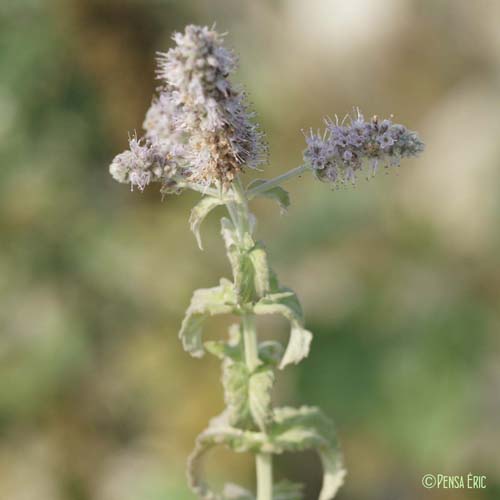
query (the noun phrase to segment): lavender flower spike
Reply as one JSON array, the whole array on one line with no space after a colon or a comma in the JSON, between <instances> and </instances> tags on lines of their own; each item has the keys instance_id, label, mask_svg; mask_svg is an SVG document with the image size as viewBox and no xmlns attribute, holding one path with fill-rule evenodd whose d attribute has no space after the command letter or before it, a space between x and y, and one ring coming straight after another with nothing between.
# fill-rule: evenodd
<instances>
[{"instance_id":1,"label":"lavender flower spike","mask_svg":"<svg viewBox=\"0 0 500 500\"><path fill-rule=\"evenodd\" d=\"M228 77L236 68L236 56L223 46L223 36L208 28L189 25L184 32L173 35L176 45L167 52L159 54L157 73L163 84L146 115L143 126L146 132L144 138L130 140L130 149L115 158L110 167L110 174L117 180L143 189L152 182L160 183L162 192L179 191L177 183L181 182L182 186L200 186L221 185L228 188L235 176L246 167L254 168L266 161L267 153L263 135L253 120L254 114L248 111L245 94L231 84Z\"/></svg>"},{"instance_id":2,"label":"lavender flower spike","mask_svg":"<svg viewBox=\"0 0 500 500\"><path fill-rule=\"evenodd\" d=\"M173 38L177 45L164 54L159 54L158 67L158 75L165 85L164 91L177 107L177 125L187 136L185 157L190 167L190 178L197 182L207 184L220 182L226 186L244 166L255 167L264 162L266 158L266 150L262 135L252 121L253 113L248 112L245 94L230 83L228 76L235 70L237 61L235 55L223 46L223 36L208 28L191 25L186 27L184 34L176 33Z\"/></svg>"},{"instance_id":3,"label":"lavender flower spike","mask_svg":"<svg viewBox=\"0 0 500 500\"><path fill-rule=\"evenodd\" d=\"M304 153L304 159L310 166L318 179L338 186L350 182L355 182L357 172L361 171L366 164L371 165L373 175L380 163L386 167L399 166L402 158L417 157L424 149L424 145L416 133L409 130L403 125L395 124L389 119L381 121L375 116L370 121L366 121L361 113L357 109L356 116L350 116L350 123L326 120L326 129L323 134L310 132L306 137L307 148Z\"/></svg>"}]
</instances>

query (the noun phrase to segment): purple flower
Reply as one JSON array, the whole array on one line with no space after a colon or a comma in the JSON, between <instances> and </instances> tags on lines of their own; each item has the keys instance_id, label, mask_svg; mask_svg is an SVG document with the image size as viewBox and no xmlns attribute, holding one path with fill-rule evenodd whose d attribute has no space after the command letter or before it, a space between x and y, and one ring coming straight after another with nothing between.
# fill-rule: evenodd
<instances>
[{"instance_id":1,"label":"purple flower","mask_svg":"<svg viewBox=\"0 0 500 500\"><path fill-rule=\"evenodd\" d=\"M326 124L325 134L316 133L306 138L307 147L304 153L304 159L312 168L318 179L337 184L343 184L355 181L356 173L367 164L371 165L372 173L376 172L378 165L381 163L387 166L397 166L403 157L415 157L423 151L424 145L416 133L399 124L393 124L392 120L387 119L380 121L375 117L370 121L366 121L360 112L356 109L355 115L350 117L349 123L328 120Z\"/></svg>"},{"instance_id":2,"label":"purple flower","mask_svg":"<svg viewBox=\"0 0 500 500\"><path fill-rule=\"evenodd\" d=\"M343 158L345 162L350 162L353 158L353 154L350 150L346 150L343 155Z\"/></svg>"},{"instance_id":3,"label":"purple flower","mask_svg":"<svg viewBox=\"0 0 500 500\"><path fill-rule=\"evenodd\" d=\"M144 123L145 135L143 140L137 142L138 148L131 142L131 149L115 159L110 169L114 178L142 189L151 182L172 183L171 175L166 182L165 172L154 174L151 169L153 164L157 169L175 163L176 174L186 182L207 185L214 184L228 186L237 174L246 167L255 168L267 160L267 149L263 135L253 120L254 114L249 111L245 93L230 82L229 75L235 71L237 62L235 54L223 46L223 36L208 28L189 25L184 32L173 35L175 46L165 53L160 53L158 59L158 77L164 82L146 115Z\"/></svg>"},{"instance_id":4,"label":"purple flower","mask_svg":"<svg viewBox=\"0 0 500 500\"><path fill-rule=\"evenodd\" d=\"M389 132L385 132L377 138L377 141L382 149L384 150L394 145L395 141L391 134Z\"/></svg>"}]
</instances>

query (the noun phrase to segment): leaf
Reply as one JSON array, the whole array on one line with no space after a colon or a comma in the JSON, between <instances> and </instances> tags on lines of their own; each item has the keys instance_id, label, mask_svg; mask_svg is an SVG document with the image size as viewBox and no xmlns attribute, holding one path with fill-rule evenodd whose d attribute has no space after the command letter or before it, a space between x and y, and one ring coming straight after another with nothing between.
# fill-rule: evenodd
<instances>
[{"instance_id":1,"label":"leaf","mask_svg":"<svg viewBox=\"0 0 500 500\"><path fill-rule=\"evenodd\" d=\"M226 406L228 411L229 423L235 427L246 428L252 428L254 421L260 429L264 430L272 419L271 392L274 381L274 373L270 367L262 367L251 373L244 362L240 361L235 362L226 358L223 365L223 375L222 379Z\"/></svg>"},{"instance_id":2,"label":"leaf","mask_svg":"<svg viewBox=\"0 0 500 500\"><path fill-rule=\"evenodd\" d=\"M284 480L274 485L273 490L273 500L304 500L303 491L304 487L303 484L298 483L294 483Z\"/></svg>"},{"instance_id":3,"label":"leaf","mask_svg":"<svg viewBox=\"0 0 500 500\"><path fill-rule=\"evenodd\" d=\"M228 413L229 422L232 426L244 428L249 428L252 424L252 417L249 399L249 381L250 377L249 372L244 362L236 362L226 359L223 365L223 372L222 381L224 389L224 397Z\"/></svg>"},{"instance_id":4,"label":"leaf","mask_svg":"<svg viewBox=\"0 0 500 500\"><path fill-rule=\"evenodd\" d=\"M288 365L293 363L297 364L308 355L312 338L312 333L303 327L303 315L301 306L295 293L289 289L282 288L279 292L268 294L256 303L253 309L255 314L261 315L272 314L281 314L290 321L291 326L290 339L282 359L279 366L280 370L284 368Z\"/></svg>"},{"instance_id":5,"label":"leaf","mask_svg":"<svg viewBox=\"0 0 500 500\"><path fill-rule=\"evenodd\" d=\"M250 411L253 418L257 425L261 430L265 430L272 418L271 393L274 381L274 371L269 367L265 367L259 368L250 376L248 394Z\"/></svg>"},{"instance_id":6,"label":"leaf","mask_svg":"<svg viewBox=\"0 0 500 500\"><path fill-rule=\"evenodd\" d=\"M312 332L302 327L300 323L292 320L290 338L286 350L280 363L279 368L282 369L291 364L296 364L309 355L310 347L313 336Z\"/></svg>"},{"instance_id":7,"label":"leaf","mask_svg":"<svg viewBox=\"0 0 500 500\"><path fill-rule=\"evenodd\" d=\"M205 353L201 339L203 323L208 317L219 314L228 314L237 310L236 301L236 296L233 285L228 280L222 279L219 286L206 289L200 289L195 291L182 323L179 337L182 341L185 350L195 357L200 357Z\"/></svg>"},{"instance_id":8,"label":"leaf","mask_svg":"<svg viewBox=\"0 0 500 500\"><path fill-rule=\"evenodd\" d=\"M230 425L228 413L225 412L211 421L208 428L201 433L196 440L196 445L188 461L188 473L189 483L194 492L204 499L211 500L224 498L212 492L201 477L200 471L201 459L208 450L217 445L225 445L236 452L268 453L277 454L314 449L319 454L323 467L323 484L319 500L332 500L342 484L345 473L333 423L319 409L312 407L291 408L287 407L273 410L273 421L268 430L268 434L239 429ZM296 500L300 499L298 486L282 485L277 485L275 500ZM288 494L289 496L278 497L278 493L282 495Z\"/></svg>"},{"instance_id":9,"label":"leaf","mask_svg":"<svg viewBox=\"0 0 500 500\"><path fill-rule=\"evenodd\" d=\"M346 472L344 468L340 454L327 447L318 450L323 467L323 483L321 492L318 500L329 500L334 498L339 488L343 485Z\"/></svg>"},{"instance_id":10,"label":"leaf","mask_svg":"<svg viewBox=\"0 0 500 500\"><path fill-rule=\"evenodd\" d=\"M228 218L221 219L221 231L225 244L229 260L231 264L232 270L237 292L241 303L246 303L257 300L267 294L271 289L273 284L276 280L274 275L268 264L267 254L264 245L260 242L255 243L249 233L244 234L242 240L239 239L235 226Z\"/></svg>"},{"instance_id":11,"label":"leaf","mask_svg":"<svg viewBox=\"0 0 500 500\"><path fill-rule=\"evenodd\" d=\"M191 211L189 219L190 229L194 233L199 249L203 250L202 242L200 232L200 228L202 223L211 210L218 206L223 204L223 201L217 198L209 196L205 196L195 205Z\"/></svg>"},{"instance_id":12,"label":"leaf","mask_svg":"<svg viewBox=\"0 0 500 500\"><path fill-rule=\"evenodd\" d=\"M301 306L296 295L292 290L286 288L282 288L276 292L268 294L257 302L254 307L254 312L257 314L281 314L290 321L303 321L303 314Z\"/></svg>"},{"instance_id":13,"label":"leaf","mask_svg":"<svg viewBox=\"0 0 500 500\"><path fill-rule=\"evenodd\" d=\"M280 208L280 211L282 215L286 213L290 205L290 195L283 187L279 186L275 186L263 191L259 192L257 196L267 197L277 202ZM247 186L247 190L257 187L267 182L266 180L260 179L256 179Z\"/></svg>"},{"instance_id":14,"label":"leaf","mask_svg":"<svg viewBox=\"0 0 500 500\"><path fill-rule=\"evenodd\" d=\"M255 245L251 237L247 232L244 237L243 242L240 242L235 228L232 222L226 218L222 218L221 223L222 228L221 232L224 240L229 260L231 264L236 290L240 303L250 302L255 295L254 278L254 271L253 264L249 256L249 252Z\"/></svg>"},{"instance_id":15,"label":"leaf","mask_svg":"<svg viewBox=\"0 0 500 500\"><path fill-rule=\"evenodd\" d=\"M308 449L315 449L319 454L323 467L323 484L319 500L332 500L343 483L345 473L333 423L318 408L310 407L302 407L298 409L286 407L274 410L274 416L275 427L271 432L271 441L274 445L275 453L287 451L302 451Z\"/></svg>"},{"instance_id":16,"label":"leaf","mask_svg":"<svg viewBox=\"0 0 500 500\"><path fill-rule=\"evenodd\" d=\"M250 252L249 256L253 266L254 278L254 284L256 292L259 298L270 292L270 271L268 263L267 254L264 245L258 241Z\"/></svg>"},{"instance_id":17,"label":"leaf","mask_svg":"<svg viewBox=\"0 0 500 500\"><path fill-rule=\"evenodd\" d=\"M209 426L197 437L195 447L188 459L187 475L190 488L201 498L205 500L221 500L224 498L214 493L203 479L201 473L201 463L204 456L210 449L217 445L225 445L236 452L257 452L261 449L266 438L265 434L238 429L230 425L228 412L226 411L210 421Z\"/></svg>"}]
</instances>

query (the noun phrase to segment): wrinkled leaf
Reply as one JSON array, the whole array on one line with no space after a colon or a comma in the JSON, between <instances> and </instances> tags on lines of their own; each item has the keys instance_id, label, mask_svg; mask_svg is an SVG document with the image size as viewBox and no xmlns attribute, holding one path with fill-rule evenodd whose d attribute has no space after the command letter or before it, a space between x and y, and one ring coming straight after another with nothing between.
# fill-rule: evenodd
<instances>
[{"instance_id":1,"label":"wrinkled leaf","mask_svg":"<svg viewBox=\"0 0 500 500\"><path fill-rule=\"evenodd\" d=\"M208 485L203 479L201 473L201 464L203 456L212 448L217 445L225 445L236 452L257 452L262 446L265 440L264 433L247 431L230 426L228 412L226 411L219 416L211 420L208 427L197 437L195 447L188 459L187 475L190 488L201 498L205 500L223 500L224 497L213 492Z\"/></svg>"},{"instance_id":2,"label":"wrinkled leaf","mask_svg":"<svg viewBox=\"0 0 500 500\"><path fill-rule=\"evenodd\" d=\"M296 364L309 355L310 346L313 336L312 332L302 327L300 323L292 320L290 338L286 350L280 363L279 368L282 369L291 364Z\"/></svg>"},{"instance_id":3,"label":"wrinkled leaf","mask_svg":"<svg viewBox=\"0 0 500 500\"><path fill-rule=\"evenodd\" d=\"M285 214L290 205L290 196L288 192L281 186L274 186L262 192L259 192L257 196L265 197L273 200L277 202L280 208L281 214ZM247 186L247 190L258 187L268 181L261 179L256 179Z\"/></svg>"},{"instance_id":4,"label":"wrinkled leaf","mask_svg":"<svg viewBox=\"0 0 500 500\"><path fill-rule=\"evenodd\" d=\"M229 423L234 426L242 428L251 428L254 421L260 429L265 429L272 418L271 399L271 392L274 380L274 373L270 367L262 367L251 373L244 362L240 361L235 362L226 358L223 367L223 375L222 379L224 388L225 401L228 412Z\"/></svg>"},{"instance_id":5,"label":"wrinkled leaf","mask_svg":"<svg viewBox=\"0 0 500 500\"><path fill-rule=\"evenodd\" d=\"M211 500L222 497L213 494L201 478L199 470L201 458L211 448L217 445L225 445L236 452L243 452L280 454L286 452L296 452L312 449L317 451L323 465L323 484L319 500L332 500L342 484L345 473L333 423L317 408L308 407L294 408L286 407L273 410L273 422L269 427L267 435L262 432L255 432L239 429L230 425L227 412L212 420L208 428L198 436L195 448L188 461L188 475L192 489L203 498ZM290 487L289 492L294 490ZM291 498L301 498L296 496Z\"/></svg>"},{"instance_id":6,"label":"wrinkled leaf","mask_svg":"<svg viewBox=\"0 0 500 500\"><path fill-rule=\"evenodd\" d=\"M259 315L276 314L281 314L290 321L291 327L290 339L285 352L279 366L280 370L284 368L289 364L296 363L307 357L312 339L312 333L303 327L303 315L301 306L294 292L284 287L281 291L267 295L257 302L254 307L254 312Z\"/></svg>"},{"instance_id":7,"label":"wrinkled leaf","mask_svg":"<svg viewBox=\"0 0 500 500\"><path fill-rule=\"evenodd\" d=\"M220 205L223 204L223 200L209 196L205 196L195 205L191 211L189 222L191 230L194 234L197 242L200 249L203 250L202 242L200 232L200 228L202 223L211 210Z\"/></svg>"},{"instance_id":8,"label":"wrinkled leaf","mask_svg":"<svg viewBox=\"0 0 500 500\"><path fill-rule=\"evenodd\" d=\"M254 243L250 235L247 233L244 238L243 243L239 241L236 229L231 221L224 217L221 221L222 230L221 231L225 244L228 256L232 269L236 290L240 303L245 303L251 301L255 294L254 281L254 270L252 261L249 255L249 250L254 247Z\"/></svg>"},{"instance_id":9,"label":"wrinkled leaf","mask_svg":"<svg viewBox=\"0 0 500 500\"><path fill-rule=\"evenodd\" d=\"M272 418L271 393L274 381L274 373L272 369L268 367L264 367L262 368L258 368L250 377L248 394L250 411L253 418L259 428L265 430Z\"/></svg>"},{"instance_id":10,"label":"wrinkled leaf","mask_svg":"<svg viewBox=\"0 0 500 500\"><path fill-rule=\"evenodd\" d=\"M233 285L228 280L222 279L219 286L206 289L200 289L195 291L192 298L181 326L179 336L182 341L185 350L195 357L200 357L204 354L204 350L201 338L202 332L202 326L204 322L208 317L219 314L227 314L236 311L236 296Z\"/></svg>"},{"instance_id":11,"label":"wrinkled leaf","mask_svg":"<svg viewBox=\"0 0 500 500\"><path fill-rule=\"evenodd\" d=\"M258 242L249 252L249 256L253 266L254 280L254 284L256 292L259 298L270 292L270 271L268 263L267 254L265 248L262 243Z\"/></svg>"},{"instance_id":12,"label":"wrinkled leaf","mask_svg":"<svg viewBox=\"0 0 500 500\"><path fill-rule=\"evenodd\" d=\"M221 220L221 231L225 244L229 260L231 264L234 280L240 303L247 303L259 299L269 292L275 279L268 265L267 254L264 246L261 242L255 243L249 233L245 233L241 241L233 224L227 217Z\"/></svg>"},{"instance_id":13,"label":"wrinkled leaf","mask_svg":"<svg viewBox=\"0 0 500 500\"><path fill-rule=\"evenodd\" d=\"M232 426L246 428L250 427L252 423L252 418L249 400L249 381L250 377L249 372L244 362L236 362L226 359L223 365L223 372L222 381L224 389L224 395L226 406L228 412L229 422Z\"/></svg>"},{"instance_id":14,"label":"wrinkled leaf","mask_svg":"<svg viewBox=\"0 0 500 500\"><path fill-rule=\"evenodd\" d=\"M319 454L323 467L323 484L319 500L332 500L343 483L345 473L333 423L318 408L310 407L302 407L298 409L286 407L275 410L274 415L275 426L271 432L271 440L274 444L275 453L287 451L302 451L308 449L315 449Z\"/></svg>"}]
</instances>

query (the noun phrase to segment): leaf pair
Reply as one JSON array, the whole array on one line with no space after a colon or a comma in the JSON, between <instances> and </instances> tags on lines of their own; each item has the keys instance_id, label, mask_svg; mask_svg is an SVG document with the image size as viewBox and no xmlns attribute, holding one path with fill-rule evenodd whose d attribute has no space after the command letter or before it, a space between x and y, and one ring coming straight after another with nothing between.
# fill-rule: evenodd
<instances>
[{"instance_id":1,"label":"leaf pair","mask_svg":"<svg viewBox=\"0 0 500 500\"><path fill-rule=\"evenodd\" d=\"M257 300L265 294L269 292L271 285L271 272L269 268L265 247L259 242L255 243L251 235L248 232L243 235L239 235L232 221L226 218L221 218L221 232L226 248L228 257L231 265L234 281L239 302L243 304Z\"/></svg>"},{"instance_id":2,"label":"leaf pair","mask_svg":"<svg viewBox=\"0 0 500 500\"><path fill-rule=\"evenodd\" d=\"M272 418L271 401L271 392L274 381L274 374L272 368L264 365L257 368L254 372L250 372L244 362L225 359L223 366L223 384L230 425L241 428L251 428L254 421L260 429L264 431Z\"/></svg>"},{"instance_id":3,"label":"leaf pair","mask_svg":"<svg viewBox=\"0 0 500 500\"><path fill-rule=\"evenodd\" d=\"M232 426L227 412L212 420L209 426L197 439L195 449L190 457L188 465L188 475L192 489L204 499L216 499L231 498L214 494L202 480L199 469L201 457L214 446L223 444L236 452L270 453L275 454L313 449L318 452L323 466L323 484L319 500L328 500L332 499L343 482L345 474L333 424L319 409L312 407L302 407L298 409L286 407L274 410L272 422L267 430L267 434L239 429ZM292 494L291 498L298 499L296 487L291 489Z\"/></svg>"},{"instance_id":4,"label":"leaf pair","mask_svg":"<svg viewBox=\"0 0 500 500\"><path fill-rule=\"evenodd\" d=\"M226 203L224 199L211 196L204 196L191 211L189 222L191 230L194 234L197 242L200 249L203 250L202 241L200 231L201 226L204 220L211 211L215 208ZM288 192L283 188L279 186L275 186L258 193L257 195L275 200L278 204L282 214L286 212L290 204L290 198ZM247 189L250 190L262 185L267 181L260 179L256 179L248 185Z\"/></svg>"},{"instance_id":5,"label":"leaf pair","mask_svg":"<svg viewBox=\"0 0 500 500\"><path fill-rule=\"evenodd\" d=\"M209 317L218 314L238 313L240 309L235 288L228 280L222 279L219 286L195 291L183 321L179 334L185 350L195 357L201 357L204 353L204 348L202 340L202 329L204 321ZM312 338L312 333L303 327L303 313L299 302L294 292L286 288L281 288L279 292L267 294L253 305L253 312L258 315L280 314L289 320L291 326L289 343L279 363L279 368L283 369L290 364L297 364L308 355ZM259 348L259 357L272 363L281 353L281 347L279 343L273 342L265 342ZM221 358L228 354L230 349L235 349L231 345L223 342L209 342L211 352Z\"/></svg>"}]
</instances>

